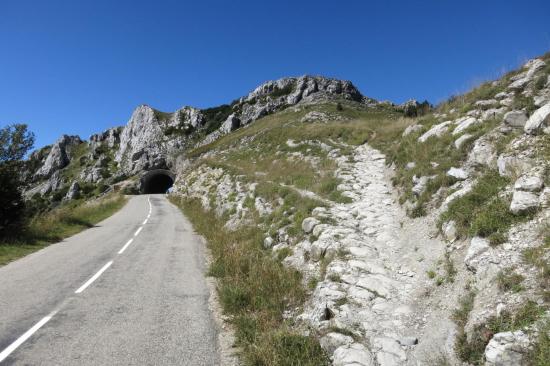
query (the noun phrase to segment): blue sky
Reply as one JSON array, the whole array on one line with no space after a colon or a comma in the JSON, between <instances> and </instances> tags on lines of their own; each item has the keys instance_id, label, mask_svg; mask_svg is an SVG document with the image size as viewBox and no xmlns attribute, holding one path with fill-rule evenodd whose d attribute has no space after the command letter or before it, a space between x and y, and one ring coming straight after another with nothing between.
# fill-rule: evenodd
<instances>
[{"instance_id":1,"label":"blue sky","mask_svg":"<svg viewBox=\"0 0 550 366\"><path fill-rule=\"evenodd\" d=\"M317 74L351 80L366 96L398 102L413 98L438 102L453 94L464 91L483 80L495 78L504 70L515 67L527 59L550 50L550 0L496 1L453 1L447 0L409 1L308 1L231 1L47 0L0 0L0 126L18 122L26 122L37 135L37 147L52 143L61 133L78 134L84 137L112 126L125 124L136 106L144 103L164 111L172 111L184 105L207 107L226 103L246 93L263 81L286 76Z\"/></svg>"}]
</instances>

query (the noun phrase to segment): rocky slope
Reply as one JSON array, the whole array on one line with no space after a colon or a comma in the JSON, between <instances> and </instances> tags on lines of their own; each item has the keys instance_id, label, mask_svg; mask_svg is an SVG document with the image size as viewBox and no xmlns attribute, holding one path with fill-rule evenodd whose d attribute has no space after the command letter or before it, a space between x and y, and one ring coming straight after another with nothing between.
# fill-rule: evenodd
<instances>
[{"instance_id":1,"label":"rocky slope","mask_svg":"<svg viewBox=\"0 0 550 366\"><path fill-rule=\"evenodd\" d=\"M176 195L201 201L204 208L224 219L226 231L257 224L265 233L263 246L286 265L300 271L311 294L302 307L287 309L284 316L305 334L315 334L334 365L380 365L455 364L534 365L547 345L549 292L549 192L550 57L530 61L521 68L440 105L434 112L419 118L403 119L403 109L384 109L382 104L360 107L342 100L340 109L330 103L303 104L259 121L256 129L227 136L213 144L191 150L176 183Z\"/></svg>"},{"instance_id":2,"label":"rocky slope","mask_svg":"<svg viewBox=\"0 0 550 366\"><path fill-rule=\"evenodd\" d=\"M267 82L229 105L201 110L187 106L173 113L162 113L148 106L139 106L126 125L92 136L88 142L66 135L53 145L33 153L27 165L28 197L59 200L97 194L109 189L136 190L140 173L154 169L170 169L177 174L173 195L187 202L200 202L202 208L222 222L221 235L260 229L261 240L254 244L262 256L279 262L299 274L307 296L301 303L289 302L270 326L319 343L333 365L545 365L544 350L548 346L550 291L550 55L544 55L492 82L485 83L466 94L454 97L431 110L428 105L410 101L399 107L364 97L350 82L309 76ZM246 360L255 358L248 350L262 349L262 334L250 337L250 325L263 317L258 305L235 289L229 294L221 293L222 301L234 301L247 311L228 315ZM239 253L239 243L234 243L226 250Z\"/></svg>"}]
</instances>

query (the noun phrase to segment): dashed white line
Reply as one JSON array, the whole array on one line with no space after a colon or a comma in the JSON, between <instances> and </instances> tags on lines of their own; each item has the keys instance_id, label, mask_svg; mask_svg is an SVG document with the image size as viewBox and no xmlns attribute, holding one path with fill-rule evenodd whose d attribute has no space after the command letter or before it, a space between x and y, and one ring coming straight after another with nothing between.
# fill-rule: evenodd
<instances>
[{"instance_id":1,"label":"dashed white line","mask_svg":"<svg viewBox=\"0 0 550 366\"><path fill-rule=\"evenodd\" d=\"M133 238L129 240L128 241L119 251L118 254L122 254L126 249L133 241L134 240Z\"/></svg>"},{"instance_id":2,"label":"dashed white line","mask_svg":"<svg viewBox=\"0 0 550 366\"><path fill-rule=\"evenodd\" d=\"M75 294L78 294L82 292L91 284L100 277L102 273L106 270L112 265L113 261L110 261L105 265L94 275L85 283L78 289L75 292Z\"/></svg>"},{"instance_id":3,"label":"dashed white line","mask_svg":"<svg viewBox=\"0 0 550 366\"><path fill-rule=\"evenodd\" d=\"M47 316L43 318L0 353L0 363L2 362L13 352L43 326L52 319L52 317L57 313L57 309ZM111 261L106 264L83 285L75 291L75 295L81 293L102 275L113 263L113 261ZM152 213L152 205L149 197L148 196L149 212L147 217L144 221L142 225L145 225L148 221ZM133 237L119 250L118 254L122 254L133 241ZM134 238L140 233L144 226L140 226L135 233Z\"/></svg>"},{"instance_id":4,"label":"dashed white line","mask_svg":"<svg viewBox=\"0 0 550 366\"><path fill-rule=\"evenodd\" d=\"M14 351L44 325L55 315L56 311L54 311L47 316L43 318L26 332L10 345L0 353L0 363L3 361Z\"/></svg>"}]
</instances>

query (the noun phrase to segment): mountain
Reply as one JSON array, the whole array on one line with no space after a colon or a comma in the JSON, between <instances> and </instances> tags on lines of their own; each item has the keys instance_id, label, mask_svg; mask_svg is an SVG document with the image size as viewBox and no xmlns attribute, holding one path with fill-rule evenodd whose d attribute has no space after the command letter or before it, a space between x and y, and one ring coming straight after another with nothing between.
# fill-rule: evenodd
<instances>
[{"instance_id":1,"label":"mountain","mask_svg":"<svg viewBox=\"0 0 550 366\"><path fill-rule=\"evenodd\" d=\"M28 162L26 197L36 205L49 206L78 197L91 197L112 190L152 192L157 188L154 177L167 176L174 180L171 199L182 206L197 231L207 238L213 258L209 273L217 278L220 301L235 332L242 359L249 364L283 364L290 359L299 364L369 365L466 364L505 365L535 365L548 347L550 274L550 54L546 54L499 78L433 107L412 100L399 106L365 97L348 81L308 76L266 82L232 103L208 109L185 107L168 114L144 105L137 107L126 126L113 128L83 141L75 136L63 136L53 145L34 152Z\"/></svg>"}]
</instances>

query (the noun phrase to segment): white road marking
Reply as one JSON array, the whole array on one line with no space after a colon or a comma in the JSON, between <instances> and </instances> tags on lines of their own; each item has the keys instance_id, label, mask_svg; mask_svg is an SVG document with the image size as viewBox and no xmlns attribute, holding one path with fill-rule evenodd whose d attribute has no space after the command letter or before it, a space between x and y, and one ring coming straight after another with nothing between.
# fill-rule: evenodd
<instances>
[{"instance_id":1,"label":"white road marking","mask_svg":"<svg viewBox=\"0 0 550 366\"><path fill-rule=\"evenodd\" d=\"M14 351L37 331L49 321L55 315L56 311L54 311L47 316L43 318L26 332L10 345L0 353L0 363L3 361Z\"/></svg>"},{"instance_id":2,"label":"white road marking","mask_svg":"<svg viewBox=\"0 0 550 366\"><path fill-rule=\"evenodd\" d=\"M85 283L78 289L75 292L75 294L78 294L82 292L91 284L100 277L102 273L106 270L112 265L113 261L110 261L105 265L93 276Z\"/></svg>"},{"instance_id":3,"label":"white road marking","mask_svg":"<svg viewBox=\"0 0 550 366\"><path fill-rule=\"evenodd\" d=\"M52 317L57 313L57 309L47 316L43 318L37 323L0 353L0 363L2 362L13 352L43 326L52 319ZM94 275L85 283L75 291L75 295L81 293L102 275L113 263L113 261L111 261L106 264ZM147 217L144 221L142 225L146 224L152 213L152 205L149 197L148 196L149 212ZM122 254L133 241L133 237L121 248L118 254ZM134 237L138 235L144 227L142 226L135 231Z\"/></svg>"},{"instance_id":4,"label":"white road marking","mask_svg":"<svg viewBox=\"0 0 550 366\"><path fill-rule=\"evenodd\" d=\"M119 250L118 254L122 254L126 249L133 241L134 240L133 238L131 239Z\"/></svg>"}]
</instances>

